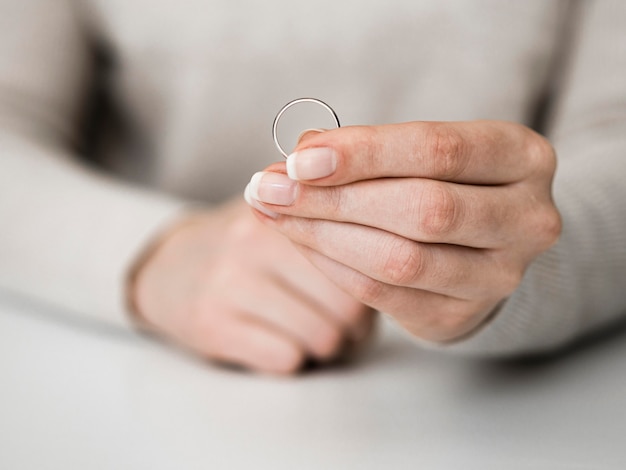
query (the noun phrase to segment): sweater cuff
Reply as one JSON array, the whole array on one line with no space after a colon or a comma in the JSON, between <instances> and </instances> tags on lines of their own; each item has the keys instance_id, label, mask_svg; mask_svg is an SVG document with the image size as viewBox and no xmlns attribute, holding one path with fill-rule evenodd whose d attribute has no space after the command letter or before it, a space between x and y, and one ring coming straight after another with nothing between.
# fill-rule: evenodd
<instances>
[{"instance_id":1,"label":"sweater cuff","mask_svg":"<svg viewBox=\"0 0 626 470\"><path fill-rule=\"evenodd\" d=\"M29 141L0 134L5 152L2 156L3 170L0 174L0 211L5 229L0 232L0 285L3 289L38 300L85 318L128 328L134 325L127 305L126 283L129 270L145 247L186 211L186 203L176 198L130 185L88 169L58 150Z\"/></svg>"},{"instance_id":2,"label":"sweater cuff","mask_svg":"<svg viewBox=\"0 0 626 470\"><path fill-rule=\"evenodd\" d=\"M101 246L107 254L99 254L85 266L85 272L89 272L90 280L86 290L92 290L92 298L85 298L83 305L77 305L77 309L97 320L125 328L142 326L136 320L129 297L129 282L138 261L142 259L147 249L155 244L187 211L183 203L157 195L147 195L139 196L134 193L132 199L127 201L117 214L116 228L108 232L106 242Z\"/></svg>"}]
</instances>

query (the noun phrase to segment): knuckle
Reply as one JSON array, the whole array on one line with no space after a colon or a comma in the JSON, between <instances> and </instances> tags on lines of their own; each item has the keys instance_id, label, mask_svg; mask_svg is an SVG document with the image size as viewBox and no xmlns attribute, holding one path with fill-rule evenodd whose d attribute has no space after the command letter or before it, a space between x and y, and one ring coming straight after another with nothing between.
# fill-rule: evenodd
<instances>
[{"instance_id":1,"label":"knuckle","mask_svg":"<svg viewBox=\"0 0 626 470\"><path fill-rule=\"evenodd\" d=\"M562 220L557 208L552 207L540 214L537 229L541 239L541 247L544 249L548 249L556 243L560 237L562 230Z\"/></svg>"},{"instance_id":2,"label":"knuckle","mask_svg":"<svg viewBox=\"0 0 626 470\"><path fill-rule=\"evenodd\" d=\"M344 188L341 186L329 186L331 187L326 187L320 192L324 195L323 200L323 205L325 216L331 219L338 219L342 218L342 214L346 211L344 197Z\"/></svg>"},{"instance_id":3,"label":"knuckle","mask_svg":"<svg viewBox=\"0 0 626 470\"><path fill-rule=\"evenodd\" d=\"M270 365L270 368L275 372L281 374L293 374L299 371L303 364L305 359L305 355L304 352L294 345L290 345L281 348L280 355L276 356Z\"/></svg>"},{"instance_id":4,"label":"knuckle","mask_svg":"<svg viewBox=\"0 0 626 470\"><path fill-rule=\"evenodd\" d=\"M254 218L246 217L240 217L235 220L224 228L229 240L238 241L245 243L255 239L258 235L258 226Z\"/></svg>"},{"instance_id":5,"label":"knuckle","mask_svg":"<svg viewBox=\"0 0 626 470\"><path fill-rule=\"evenodd\" d=\"M431 341L448 341L457 338L466 332L473 317L474 310L470 302L455 300L451 300L435 311L428 312L425 316L424 323L417 328L413 333L424 339Z\"/></svg>"},{"instance_id":6,"label":"knuckle","mask_svg":"<svg viewBox=\"0 0 626 470\"><path fill-rule=\"evenodd\" d=\"M457 178L464 170L467 162L463 159L465 142L459 132L450 125L445 123L432 123L426 133L425 141L427 157L427 162L430 162L430 169L432 174L435 178L447 180Z\"/></svg>"},{"instance_id":7,"label":"knuckle","mask_svg":"<svg viewBox=\"0 0 626 470\"><path fill-rule=\"evenodd\" d=\"M541 252L547 250L557 242L560 237L562 229L562 220L559 212L553 204L548 205L536 210L528 216L529 224L527 229L529 236L529 243L530 247L537 252Z\"/></svg>"},{"instance_id":8,"label":"knuckle","mask_svg":"<svg viewBox=\"0 0 626 470\"><path fill-rule=\"evenodd\" d=\"M357 298L367 305L375 305L380 299L383 293L385 287L383 283L367 276L362 275L355 279L353 286L353 291L356 298Z\"/></svg>"},{"instance_id":9,"label":"knuckle","mask_svg":"<svg viewBox=\"0 0 626 470\"><path fill-rule=\"evenodd\" d=\"M457 337L463 334L467 331L467 325L472 317L471 313L466 306L462 307L455 306L448 309L441 317L440 324L439 326L443 340L449 340Z\"/></svg>"},{"instance_id":10,"label":"knuckle","mask_svg":"<svg viewBox=\"0 0 626 470\"><path fill-rule=\"evenodd\" d=\"M423 260L418 251L417 245L410 240L398 238L393 240L387 250L387 254L382 269L382 273L383 279L387 280L390 284L407 286L412 284L414 280L420 277L423 271L422 260Z\"/></svg>"},{"instance_id":11,"label":"knuckle","mask_svg":"<svg viewBox=\"0 0 626 470\"><path fill-rule=\"evenodd\" d=\"M303 363L305 359L305 355L301 350L294 346L294 347L287 349L285 354L281 362L281 366L282 371L289 373L295 373L301 368Z\"/></svg>"},{"instance_id":12,"label":"knuckle","mask_svg":"<svg viewBox=\"0 0 626 470\"><path fill-rule=\"evenodd\" d=\"M531 163L533 169L539 174L551 176L555 173L557 164L557 159L555 150L549 140L533 131L529 131L526 147Z\"/></svg>"},{"instance_id":13,"label":"knuckle","mask_svg":"<svg viewBox=\"0 0 626 470\"><path fill-rule=\"evenodd\" d=\"M488 301L484 300L466 301L460 301L458 300L449 302L442 310L438 333L442 341L452 341L457 340L474 331L499 302Z\"/></svg>"},{"instance_id":14,"label":"knuckle","mask_svg":"<svg viewBox=\"0 0 626 470\"><path fill-rule=\"evenodd\" d=\"M343 341L343 335L338 329L329 326L319 333L315 339L314 337L314 352L320 359L329 359L337 355L341 348Z\"/></svg>"},{"instance_id":15,"label":"knuckle","mask_svg":"<svg viewBox=\"0 0 626 470\"><path fill-rule=\"evenodd\" d=\"M337 315L346 326L352 327L366 321L369 315L369 310L360 303L351 298L349 298L347 302L343 305L338 306Z\"/></svg>"},{"instance_id":16,"label":"knuckle","mask_svg":"<svg viewBox=\"0 0 626 470\"><path fill-rule=\"evenodd\" d=\"M438 238L454 231L458 226L461 210L460 199L456 197L454 193L448 189L441 183L434 182L425 188L420 197L419 206L419 226L420 232L430 238Z\"/></svg>"},{"instance_id":17,"label":"knuckle","mask_svg":"<svg viewBox=\"0 0 626 470\"><path fill-rule=\"evenodd\" d=\"M210 312L196 310L192 316L190 321L186 322L187 335L186 336L190 338L192 343L198 346L207 357L216 357L220 355L229 348L229 328L226 321L218 316L214 315Z\"/></svg>"}]
</instances>

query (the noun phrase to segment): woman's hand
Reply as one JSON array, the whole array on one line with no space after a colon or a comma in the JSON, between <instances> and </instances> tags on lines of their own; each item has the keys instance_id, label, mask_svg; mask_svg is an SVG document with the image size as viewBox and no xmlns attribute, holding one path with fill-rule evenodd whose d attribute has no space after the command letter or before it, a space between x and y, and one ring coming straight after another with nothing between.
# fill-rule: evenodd
<instances>
[{"instance_id":1,"label":"woman's hand","mask_svg":"<svg viewBox=\"0 0 626 470\"><path fill-rule=\"evenodd\" d=\"M258 371L281 374L296 372L308 357L322 362L332 360L343 351L347 343L363 340L371 330L373 318L371 310L336 287L303 257L286 238L259 223L243 202L237 202L221 209L191 216L176 226L155 249L139 269L131 293L139 318L150 327L208 358L242 366Z\"/></svg>"},{"instance_id":2,"label":"woman's hand","mask_svg":"<svg viewBox=\"0 0 626 470\"><path fill-rule=\"evenodd\" d=\"M551 186L556 164L554 150L544 138L524 126L506 122L483 121L458 123L434 123L418 122L376 127L350 127L306 135L285 164L275 164L252 178L249 190L255 203L262 202L268 216L257 212L259 220L290 238L305 256L341 288L366 304L391 315L416 336L433 341L452 341L470 333L483 323L498 304L516 289L529 263L557 240L561 229L560 216L551 198Z\"/></svg>"}]
</instances>

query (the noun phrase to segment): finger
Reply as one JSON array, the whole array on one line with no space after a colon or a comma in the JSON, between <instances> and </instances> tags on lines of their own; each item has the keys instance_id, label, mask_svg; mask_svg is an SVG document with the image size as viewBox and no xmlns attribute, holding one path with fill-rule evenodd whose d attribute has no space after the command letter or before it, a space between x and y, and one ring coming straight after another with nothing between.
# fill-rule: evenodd
<instances>
[{"instance_id":1,"label":"finger","mask_svg":"<svg viewBox=\"0 0 626 470\"><path fill-rule=\"evenodd\" d=\"M297 183L280 173L272 172L262 172L254 175L250 185L250 193L252 198L264 203L272 212L302 217L356 223L382 229L416 241L435 243L447 243L482 248L500 247L517 239L537 224L523 214L542 215L544 211L531 211L528 204L537 204L537 198L523 197L521 185L489 186L472 186L420 178L388 178L364 181L335 187L318 187Z\"/></svg>"},{"instance_id":2,"label":"finger","mask_svg":"<svg viewBox=\"0 0 626 470\"><path fill-rule=\"evenodd\" d=\"M322 133L326 131L326 129L312 128L310 129L306 129L300 133L298 137L297 142L300 143L305 141L317 134Z\"/></svg>"},{"instance_id":3,"label":"finger","mask_svg":"<svg viewBox=\"0 0 626 470\"><path fill-rule=\"evenodd\" d=\"M195 350L211 359L230 364L239 365L256 371L274 374L289 374L297 372L302 366L306 358L305 351L294 341L281 331L274 329L263 323L240 318L233 315L228 321L221 322L218 330L211 325L196 324L192 338L191 345Z\"/></svg>"},{"instance_id":4,"label":"finger","mask_svg":"<svg viewBox=\"0 0 626 470\"><path fill-rule=\"evenodd\" d=\"M414 122L392 125L347 127L332 130L312 136L301 142L287 160L288 175L296 180L305 180L315 185L340 185L356 181L386 177L419 177L470 184L500 184L520 181L536 170L538 166L553 164L553 153L547 141L526 127L517 124L498 121L474 121L470 122Z\"/></svg>"},{"instance_id":5,"label":"finger","mask_svg":"<svg viewBox=\"0 0 626 470\"><path fill-rule=\"evenodd\" d=\"M483 321L489 310L480 303L457 299L435 293L404 287L392 286L373 279L353 269L327 257L303 245L296 245L309 260L342 289L376 309L389 314L411 333L425 340L441 342L453 340L464 335L473 330ZM485 310L485 314L476 314Z\"/></svg>"},{"instance_id":6,"label":"finger","mask_svg":"<svg viewBox=\"0 0 626 470\"><path fill-rule=\"evenodd\" d=\"M522 276L522 272L508 266L507 260L497 252L489 250L481 250L453 245L417 243L385 231L359 225L291 217L281 217L275 222L276 228L296 243L310 248L373 279L385 284L423 290L461 299L500 298L506 296L516 288Z\"/></svg>"},{"instance_id":7,"label":"finger","mask_svg":"<svg viewBox=\"0 0 626 470\"><path fill-rule=\"evenodd\" d=\"M290 291L297 292L299 296L308 298L307 302L315 306L316 310L330 319L334 324L339 325L345 336L350 339L358 341L368 334L373 314L368 308L340 289L318 270L311 266L310 262L295 249L294 255L273 267L273 276Z\"/></svg>"},{"instance_id":8,"label":"finger","mask_svg":"<svg viewBox=\"0 0 626 470\"><path fill-rule=\"evenodd\" d=\"M244 316L266 324L274 330L281 331L295 341L312 357L322 360L329 360L338 354L344 342L344 334L341 325L326 314L322 307L307 296L282 279L267 273L264 278L257 279L254 286L244 289L232 300L236 309Z\"/></svg>"}]
</instances>

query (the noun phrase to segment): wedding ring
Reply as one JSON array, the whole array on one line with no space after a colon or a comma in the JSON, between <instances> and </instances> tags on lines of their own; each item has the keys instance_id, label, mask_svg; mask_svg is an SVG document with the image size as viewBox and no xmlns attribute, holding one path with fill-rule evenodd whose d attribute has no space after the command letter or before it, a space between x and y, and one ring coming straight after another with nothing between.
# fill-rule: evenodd
<instances>
[{"instance_id":1,"label":"wedding ring","mask_svg":"<svg viewBox=\"0 0 626 470\"><path fill-rule=\"evenodd\" d=\"M273 121L272 130L273 141L281 154L287 159L288 155L280 144L277 134L278 123L285 112L293 106L302 103L314 103L319 105L326 109L332 116L336 124L337 128L341 127L338 117L334 110L327 104L319 99L311 98L299 98L287 103L278 113Z\"/></svg>"}]
</instances>

